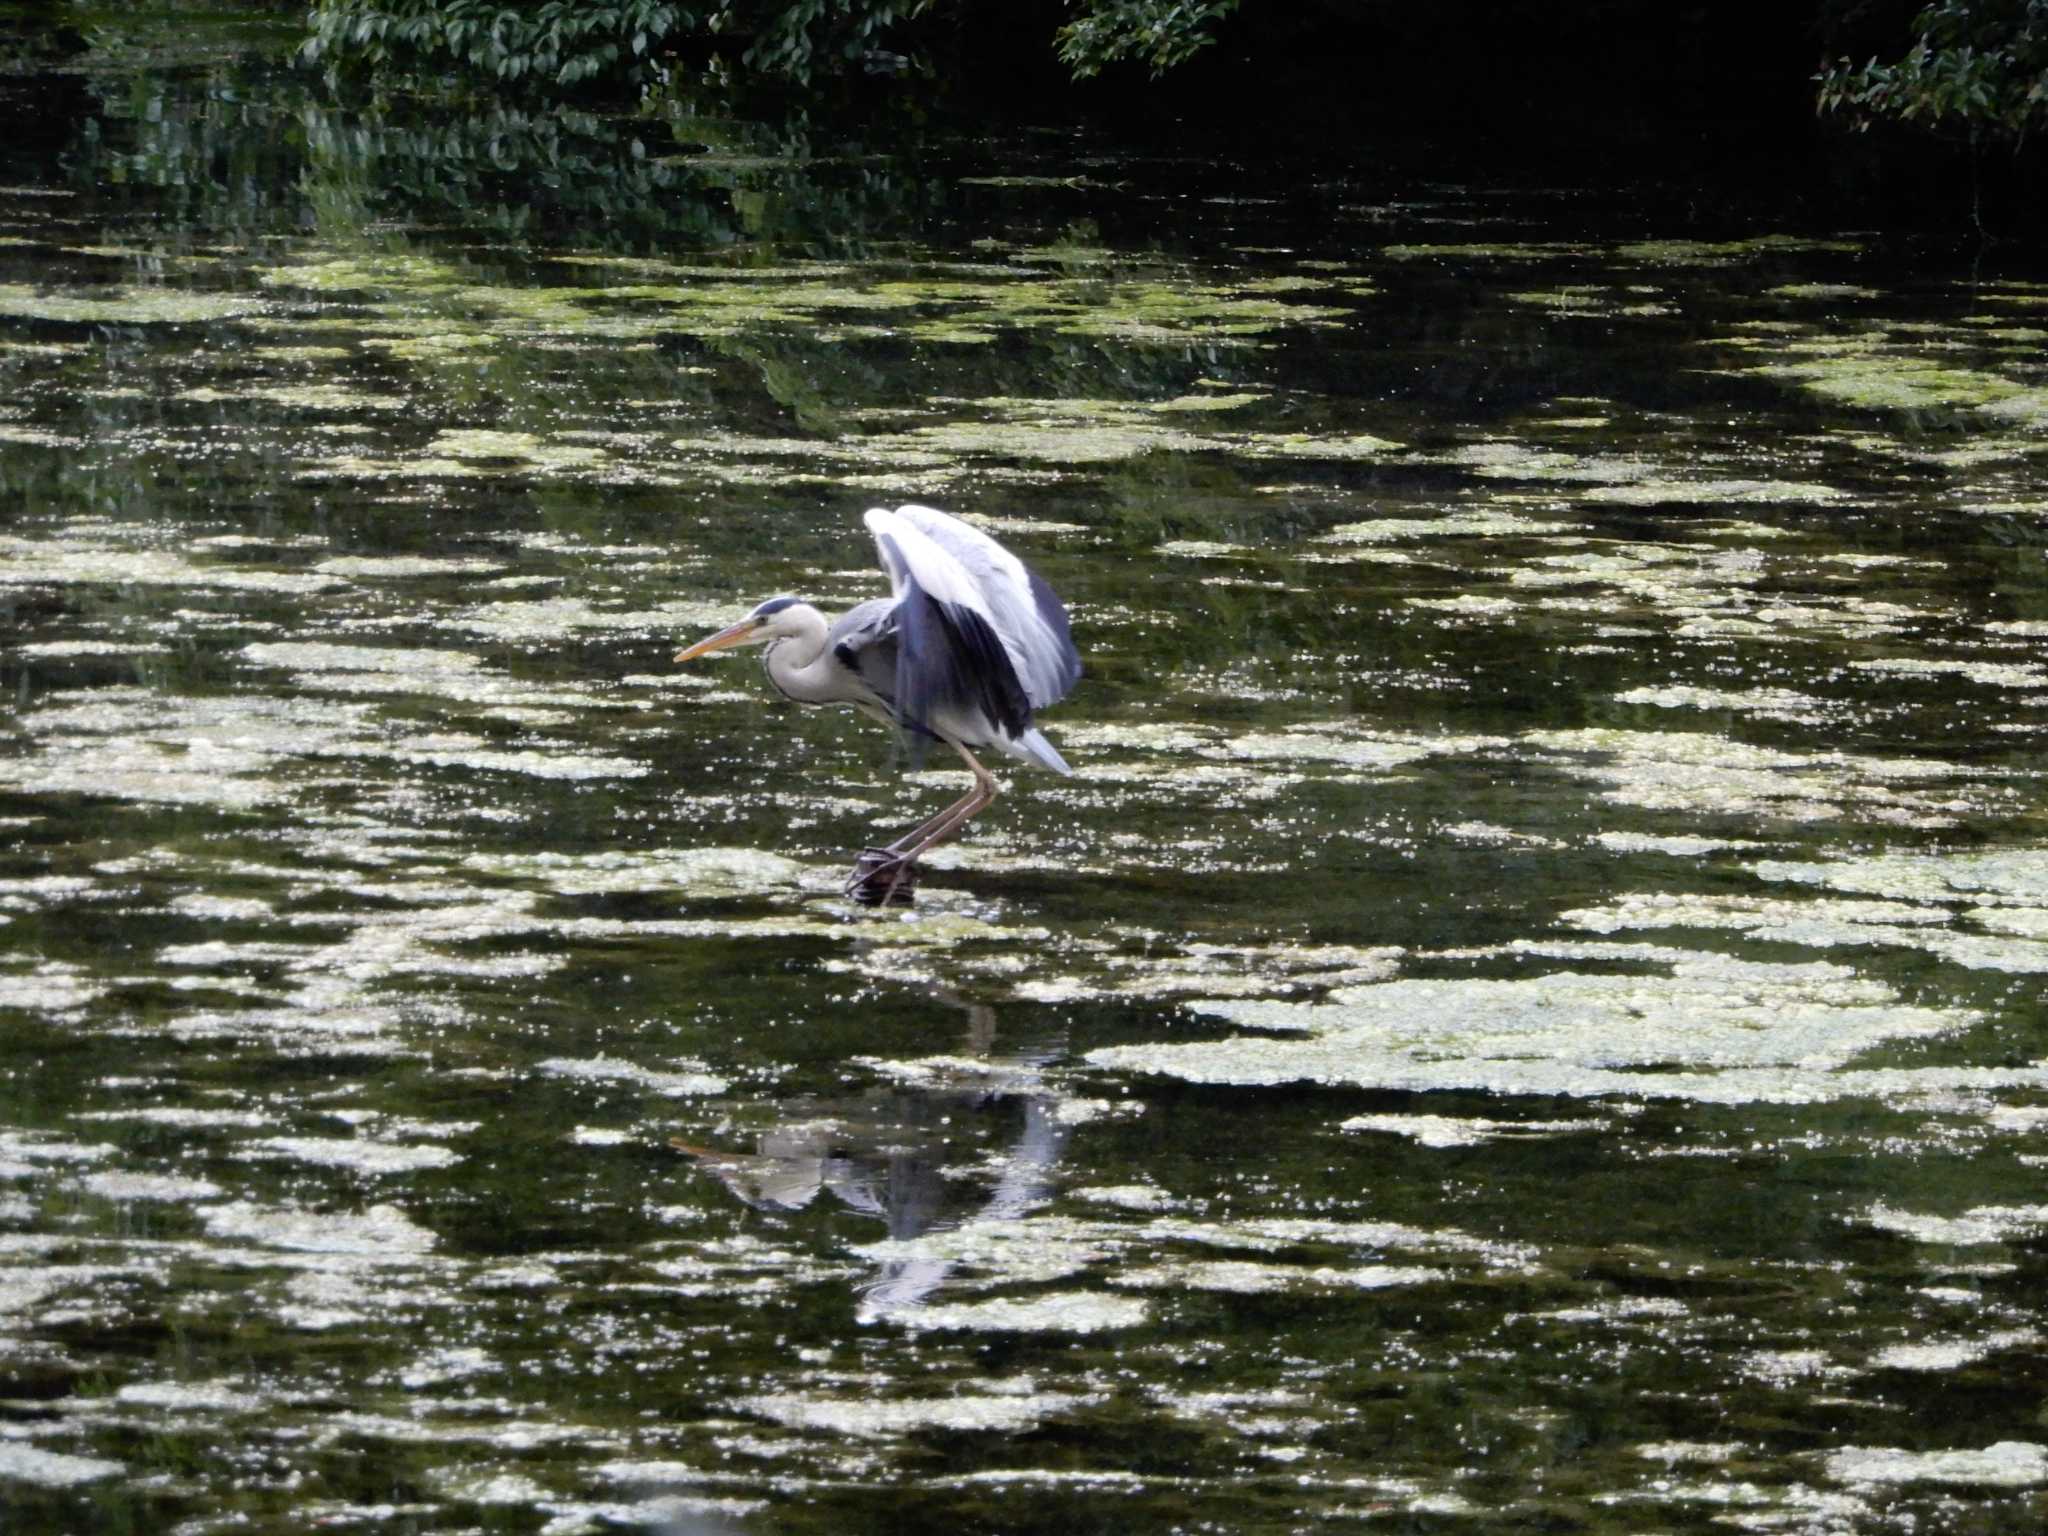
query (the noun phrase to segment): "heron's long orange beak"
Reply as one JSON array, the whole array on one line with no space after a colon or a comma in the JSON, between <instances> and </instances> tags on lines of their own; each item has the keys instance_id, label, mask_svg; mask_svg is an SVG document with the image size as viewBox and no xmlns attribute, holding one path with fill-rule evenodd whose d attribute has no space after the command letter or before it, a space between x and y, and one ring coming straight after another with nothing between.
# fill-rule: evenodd
<instances>
[{"instance_id":1,"label":"heron's long orange beak","mask_svg":"<svg viewBox=\"0 0 2048 1536\"><path fill-rule=\"evenodd\" d=\"M746 643L752 639L761 621L751 616L674 654L673 661L677 663L687 662L710 652Z\"/></svg>"}]
</instances>

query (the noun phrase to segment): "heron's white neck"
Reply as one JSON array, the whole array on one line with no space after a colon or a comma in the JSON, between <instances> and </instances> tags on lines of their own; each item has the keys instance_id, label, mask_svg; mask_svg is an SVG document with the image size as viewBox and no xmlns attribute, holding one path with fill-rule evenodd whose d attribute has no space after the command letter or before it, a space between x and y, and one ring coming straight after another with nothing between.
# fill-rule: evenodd
<instances>
[{"instance_id":1,"label":"heron's white neck","mask_svg":"<svg viewBox=\"0 0 2048 1536\"><path fill-rule=\"evenodd\" d=\"M838 702L844 691L836 688L831 659L827 654L828 626L823 614L809 605L799 603L782 610L776 617L778 627L787 631L769 642L764 651L764 665L771 682L782 694L798 702L811 703Z\"/></svg>"}]
</instances>

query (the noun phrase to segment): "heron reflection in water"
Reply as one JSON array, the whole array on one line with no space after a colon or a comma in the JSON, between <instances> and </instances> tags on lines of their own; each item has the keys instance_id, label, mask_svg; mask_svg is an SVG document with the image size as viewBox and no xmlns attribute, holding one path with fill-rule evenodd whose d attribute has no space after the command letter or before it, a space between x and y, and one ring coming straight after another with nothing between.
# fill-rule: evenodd
<instances>
[{"instance_id":1,"label":"heron reflection in water","mask_svg":"<svg viewBox=\"0 0 2048 1536\"><path fill-rule=\"evenodd\" d=\"M909 505L864 514L892 586L891 597L864 602L831 623L815 608L788 595L766 599L741 621L675 654L679 664L724 647L763 644L767 677L783 696L803 704L847 704L917 740L944 741L966 762L975 782L966 795L886 847L863 850L846 885L847 893L868 906L911 899L916 859L957 834L998 795L998 783L973 753L993 749L1066 775L1072 770L1034 723L1035 712L1065 697L1082 673L1064 605L1043 579L992 538L953 516L928 507Z\"/></svg>"},{"instance_id":2,"label":"heron reflection in water","mask_svg":"<svg viewBox=\"0 0 2048 1536\"><path fill-rule=\"evenodd\" d=\"M938 999L964 1009L969 1023L959 1060L986 1062L986 1070L941 1068L923 1083L882 1085L835 1101L806 1101L784 1120L759 1132L751 1152L728 1151L675 1140L670 1143L748 1207L783 1218L807 1208L821 1195L880 1222L888 1239L903 1243L928 1233L1016 1221L1050 1200L1068 1128L1058 1111L1062 1097L1040 1075L1045 1064L1065 1052L1064 1040L1047 1041L992 1061L996 1023L993 1009L937 991ZM958 1267L957 1260L915 1248L879 1259L877 1272L860 1286L855 1318L863 1323L912 1318ZM975 1161L995 1169L992 1180L962 1179L959 1168Z\"/></svg>"}]
</instances>

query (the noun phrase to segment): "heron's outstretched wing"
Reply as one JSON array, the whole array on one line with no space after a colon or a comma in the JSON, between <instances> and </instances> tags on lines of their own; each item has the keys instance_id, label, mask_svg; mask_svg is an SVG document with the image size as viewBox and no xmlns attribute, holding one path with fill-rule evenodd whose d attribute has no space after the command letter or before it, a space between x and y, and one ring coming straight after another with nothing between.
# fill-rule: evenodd
<instances>
[{"instance_id":1,"label":"heron's outstretched wing","mask_svg":"<svg viewBox=\"0 0 2048 1536\"><path fill-rule=\"evenodd\" d=\"M871 508L864 519L874 535L899 605L917 593L939 606L937 615L958 631L970 652L991 642L1008 665L1009 680L997 679L996 693L1009 694L1012 679L1016 696L976 700L1013 735L1029 728L1030 711L1048 706L1068 693L1082 672L1063 605L1044 580L994 540L965 522L932 508L908 504L893 511ZM918 621L917 604L910 603L903 618L906 645L919 638L907 630Z\"/></svg>"}]
</instances>

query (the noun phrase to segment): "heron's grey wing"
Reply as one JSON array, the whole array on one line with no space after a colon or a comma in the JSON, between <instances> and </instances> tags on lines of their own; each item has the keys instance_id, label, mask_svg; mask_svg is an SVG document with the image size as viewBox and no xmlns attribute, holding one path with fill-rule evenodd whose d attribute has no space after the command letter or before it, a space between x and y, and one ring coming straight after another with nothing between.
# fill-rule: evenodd
<instances>
[{"instance_id":1,"label":"heron's grey wing","mask_svg":"<svg viewBox=\"0 0 2048 1536\"><path fill-rule=\"evenodd\" d=\"M994 628L985 606L965 575L918 531L885 512L870 512L867 517L898 594L894 607L898 645L895 691L900 723L929 734L958 734L972 743L992 737L1015 742L1031 731L1031 702L1012 652Z\"/></svg>"},{"instance_id":2,"label":"heron's grey wing","mask_svg":"<svg viewBox=\"0 0 2048 1536\"><path fill-rule=\"evenodd\" d=\"M895 510L871 509L865 515L899 600L912 583L948 610L967 609L979 615L1007 656L1028 710L1047 707L1068 693L1081 674L1080 658L1072 642L1067 611L1049 585L1018 558L980 530L937 509L908 504Z\"/></svg>"},{"instance_id":3,"label":"heron's grey wing","mask_svg":"<svg viewBox=\"0 0 2048 1536\"><path fill-rule=\"evenodd\" d=\"M902 723L897 697L900 646L897 616L898 603L893 599L874 599L858 605L833 622L826 641L836 660L893 720Z\"/></svg>"}]
</instances>

